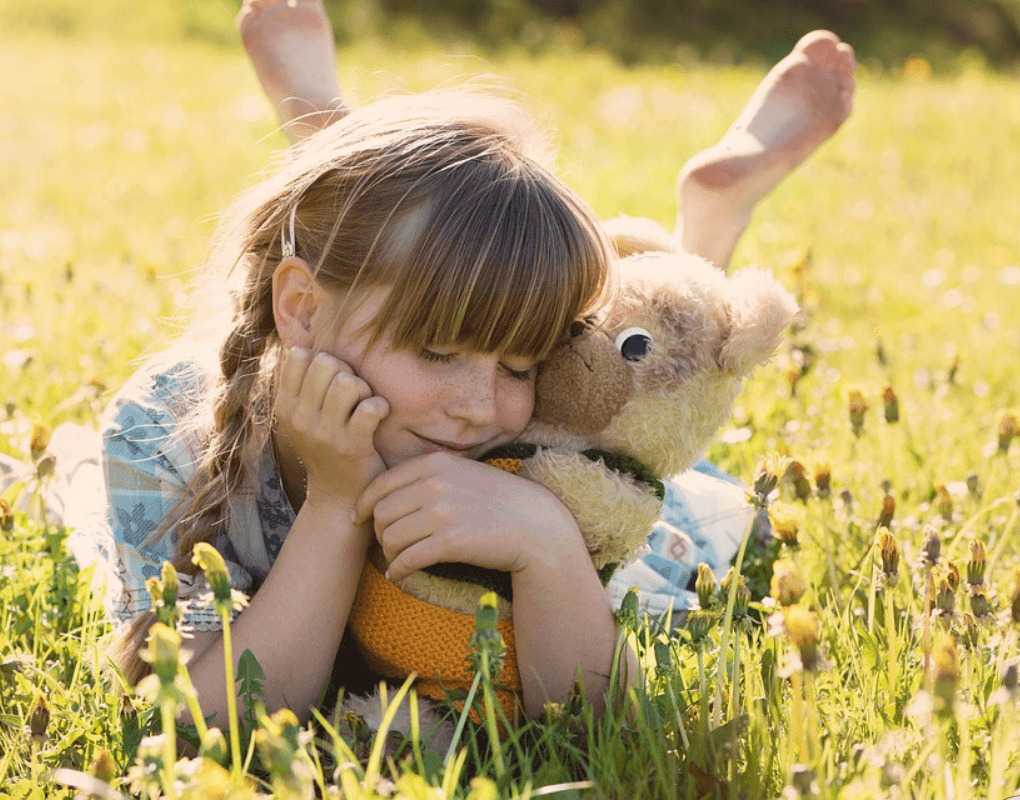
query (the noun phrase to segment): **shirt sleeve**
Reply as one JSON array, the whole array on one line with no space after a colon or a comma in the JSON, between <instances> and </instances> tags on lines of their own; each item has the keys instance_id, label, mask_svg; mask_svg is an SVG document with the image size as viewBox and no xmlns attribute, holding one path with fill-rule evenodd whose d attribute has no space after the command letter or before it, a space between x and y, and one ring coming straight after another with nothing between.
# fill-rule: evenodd
<instances>
[{"instance_id":1,"label":"shirt sleeve","mask_svg":"<svg viewBox=\"0 0 1020 800\"><path fill-rule=\"evenodd\" d=\"M101 438L103 472L106 494L106 521L115 554L116 580L107 593L107 607L113 619L122 624L151 608L151 599L145 586L147 578L160 575L163 560L172 560L177 539L175 526L157 539L152 534L181 498L189 494L188 482L195 473L195 452L173 434L178 423L166 394L176 388L163 376L152 377L142 374L136 376L111 404L104 415ZM180 600L185 624L197 630L217 630L222 627L218 615L205 599L209 590L203 576L191 577L180 573ZM251 575L238 564L225 536L213 543L225 557L234 588L248 590L252 582Z\"/></svg>"},{"instance_id":2,"label":"shirt sleeve","mask_svg":"<svg viewBox=\"0 0 1020 800\"><path fill-rule=\"evenodd\" d=\"M608 587L615 608L619 608L629 588L637 589L639 609L657 617L669 610L681 611L698 607L697 597L692 588L698 565L706 562L720 579L724 576L740 545L754 512L746 500L746 494L740 483L705 460L686 472L664 481L666 493L660 518L637 556L615 572ZM674 625L681 623L685 615L679 614L673 617Z\"/></svg>"}]
</instances>

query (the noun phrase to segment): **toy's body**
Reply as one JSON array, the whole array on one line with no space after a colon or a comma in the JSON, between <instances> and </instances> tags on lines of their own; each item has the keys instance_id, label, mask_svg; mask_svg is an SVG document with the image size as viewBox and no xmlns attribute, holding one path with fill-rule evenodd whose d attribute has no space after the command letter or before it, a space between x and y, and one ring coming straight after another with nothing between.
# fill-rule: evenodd
<instances>
[{"instance_id":1,"label":"toy's body","mask_svg":"<svg viewBox=\"0 0 1020 800\"><path fill-rule=\"evenodd\" d=\"M598 318L575 324L570 337L542 366L536 388L536 407L532 421L519 439L524 446L491 462L540 483L558 496L573 515L604 582L616 565L633 557L659 517L662 495L660 480L689 469L729 414L743 377L770 357L797 308L791 296L767 273L748 269L730 278L701 258L654 251L618 261L618 292ZM467 565L439 565L406 578L399 587L411 597L472 618L481 594L501 584L500 618L508 623L512 615L508 580ZM394 609L364 607L368 594L360 593L351 630L360 643L372 640L367 626L393 624ZM417 630L417 637L434 636L434 631Z\"/></svg>"}]
</instances>

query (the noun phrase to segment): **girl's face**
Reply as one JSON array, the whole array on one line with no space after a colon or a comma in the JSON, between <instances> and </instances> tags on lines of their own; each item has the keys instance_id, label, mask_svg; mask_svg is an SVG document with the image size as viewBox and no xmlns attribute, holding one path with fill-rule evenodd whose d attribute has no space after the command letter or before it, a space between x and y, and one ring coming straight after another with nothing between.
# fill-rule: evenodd
<instances>
[{"instance_id":1,"label":"girl's face","mask_svg":"<svg viewBox=\"0 0 1020 800\"><path fill-rule=\"evenodd\" d=\"M375 435L376 450L388 468L414 456L443 450L473 458L520 435L533 413L536 363L526 359L494 353L480 353L448 346L421 352L394 349L390 336L384 331L374 346L368 347L369 332L356 333L378 314L390 290L386 287L376 287L358 292L356 308L347 317L338 331L320 334L318 346L348 364L379 395L389 401L390 413L381 423ZM322 305L324 319L335 319L336 301Z\"/></svg>"}]
</instances>

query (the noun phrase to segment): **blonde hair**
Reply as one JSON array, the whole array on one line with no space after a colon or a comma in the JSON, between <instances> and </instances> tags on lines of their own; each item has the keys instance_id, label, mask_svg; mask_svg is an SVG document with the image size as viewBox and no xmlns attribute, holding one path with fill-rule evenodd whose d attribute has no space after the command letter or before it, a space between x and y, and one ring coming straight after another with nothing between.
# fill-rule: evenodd
<instances>
[{"instance_id":1,"label":"blonde hair","mask_svg":"<svg viewBox=\"0 0 1020 800\"><path fill-rule=\"evenodd\" d=\"M229 526L229 500L256 467L271 434L276 369L281 343L274 322L272 276L284 253L282 247L290 215L294 214L296 249L323 286L339 291L382 285L393 287L371 327L372 342L385 330L401 349L456 342L483 352L504 352L542 360L577 318L594 310L606 291L611 246L589 208L543 166L535 132L515 104L488 94L450 90L387 98L360 109L288 150L278 171L245 193L228 212L218 232L210 262L195 288L200 302L195 325L171 347L148 360L160 369L184 362L195 373L188 415L179 420L173 436L199 435L204 444L188 492L148 538L150 542L176 529L175 567L192 573L191 552L195 543L212 540ZM133 620L117 658L133 680L145 670L136 657L152 618L151 612Z\"/></svg>"}]
</instances>

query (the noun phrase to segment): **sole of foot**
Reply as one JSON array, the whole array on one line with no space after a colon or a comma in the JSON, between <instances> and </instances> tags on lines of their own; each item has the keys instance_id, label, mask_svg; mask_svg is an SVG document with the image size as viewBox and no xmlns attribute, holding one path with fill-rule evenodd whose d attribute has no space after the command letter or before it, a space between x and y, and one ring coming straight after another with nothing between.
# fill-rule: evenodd
<instances>
[{"instance_id":1,"label":"sole of foot","mask_svg":"<svg viewBox=\"0 0 1020 800\"><path fill-rule=\"evenodd\" d=\"M834 134L850 114L855 90L854 73L855 61L852 47L830 31L818 30L803 36L790 53L773 67L759 85L737 119L718 144L700 153L685 165L678 179L679 199L685 216L711 214L723 225L728 212L732 217L731 227L743 228L755 204L820 145Z\"/></svg>"},{"instance_id":2,"label":"sole of foot","mask_svg":"<svg viewBox=\"0 0 1020 800\"><path fill-rule=\"evenodd\" d=\"M235 20L243 43L262 87L285 126L307 118L310 125L321 127L318 121L312 118L328 112L335 112L341 105L336 69L335 50L332 27L321 0L245 0Z\"/></svg>"}]
</instances>

